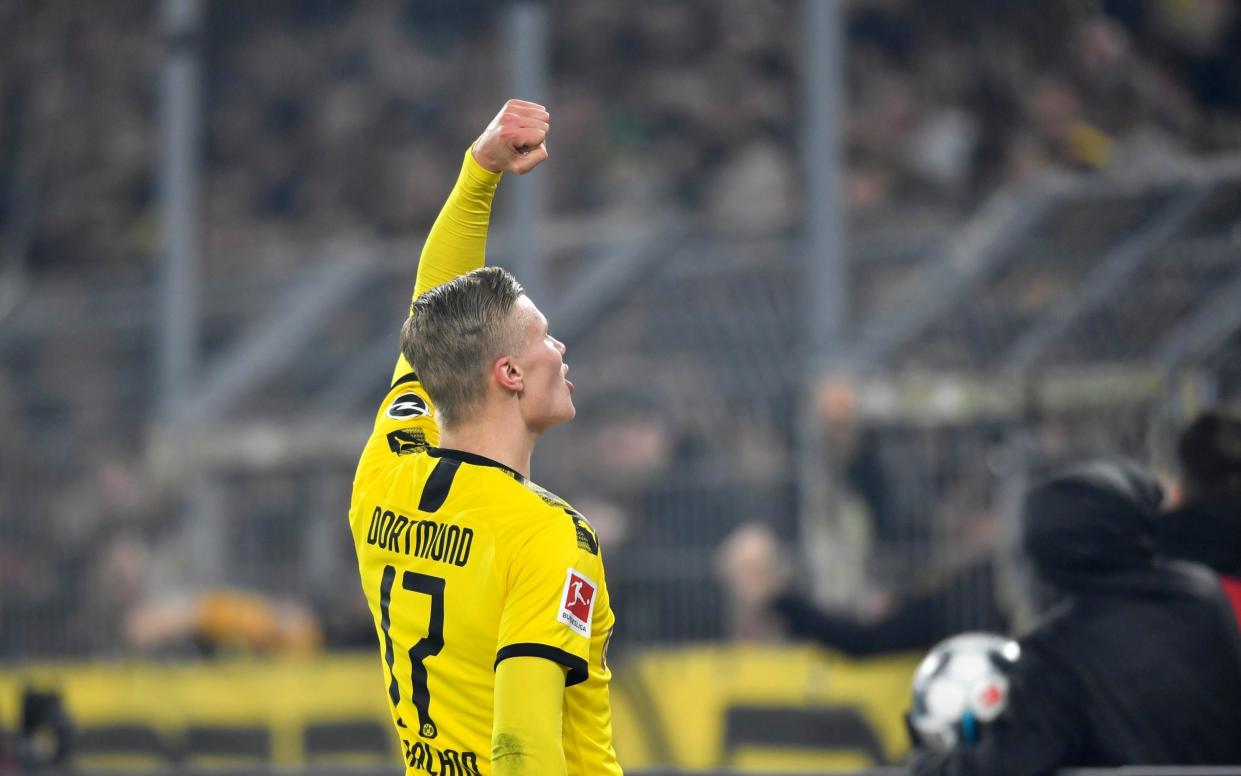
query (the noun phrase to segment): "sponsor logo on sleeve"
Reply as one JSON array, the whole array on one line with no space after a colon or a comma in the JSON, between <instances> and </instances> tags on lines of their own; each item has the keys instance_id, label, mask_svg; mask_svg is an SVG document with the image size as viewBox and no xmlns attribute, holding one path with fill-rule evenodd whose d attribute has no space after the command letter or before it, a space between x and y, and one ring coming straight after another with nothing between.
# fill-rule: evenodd
<instances>
[{"instance_id":1,"label":"sponsor logo on sleeve","mask_svg":"<svg viewBox=\"0 0 1241 776\"><path fill-rule=\"evenodd\" d=\"M430 415L430 409L425 399L417 393L407 392L399 395L395 398L386 410L386 415L390 418L396 420L405 420Z\"/></svg>"},{"instance_id":2,"label":"sponsor logo on sleeve","mask_svg":"<svg viewBox=\"0 0 1241 776\"><path fill-rule=\"evenodd\" d=\"M568 512L575 525L577 544L579 548L593 555L599 555L599 550L598 538L594 530L583 516L573 511L569 510Z\"/></svg>"},{"instance_id":3,"label":"sponsor logo on sleeve","mask_svg":"<svg viewBox=\"0 0 1241 776\"><path fill-rule=\"evenodd\" d=\"M387 436L388 443L391 451L399 456L422 451L428 447L428 442L425 433L419 428L403 428L390 432Z\"/></svg>"},{"instance_id":4,"label":"sponsor logo on sleeve","mask_svg":"<svg viewBox=\"0 0 1241 776\"><path fill-rule=\"evenodd\" d=\"M593 581L573 568L568 568L560 609L557 619L579 635L589 638L591 634L592 613L597 586Z\"/></svg>"}]
</instances>

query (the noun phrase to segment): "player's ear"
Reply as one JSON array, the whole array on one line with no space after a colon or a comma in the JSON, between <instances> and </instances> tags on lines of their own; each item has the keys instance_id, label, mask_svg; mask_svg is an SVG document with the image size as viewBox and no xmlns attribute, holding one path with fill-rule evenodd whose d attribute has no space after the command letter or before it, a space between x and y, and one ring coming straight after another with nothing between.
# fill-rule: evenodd
<instances>
[{"instance_id":1,"label":"player's ear","mask_svg":"<svg viewBox=\"0 0 1241 776\"><path fill-rule=\"evenodd\" d=\"M520 392L524 387L523 375L520 367L511 356L502 356L493 363L492 374L498 384L507 391Z\"/></svg>"}]
</instances>

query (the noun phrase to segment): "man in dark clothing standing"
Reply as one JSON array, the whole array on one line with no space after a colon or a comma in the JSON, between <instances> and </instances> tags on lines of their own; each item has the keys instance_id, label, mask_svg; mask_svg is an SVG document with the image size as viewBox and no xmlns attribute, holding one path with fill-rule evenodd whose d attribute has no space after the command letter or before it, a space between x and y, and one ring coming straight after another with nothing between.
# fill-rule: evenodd
<instances>
[{"instance_id":1,"label":"man in dark clothing standing","mask_svg":"<svg viewBox=\"0 0 1241 776\"><path fill-rule=\"evenodd\" d=\"M1181 502L1157 522L1157 545L1161 554L1206 565L1215 571L1239 621L1241 621L1241 418L1219 411L1208 411L1197 417L1181 434L1177 447L1177 459L1181 477Z\"/></svg>"},{"instance_id":2,"label":"man in dark clothing standing","mask_svg":"<svg viewBox=\"0 0 1241 776\"><path fill-rule=\"evenodd\" d=\"M1128 764L1241 764L1241 640L1218 585L1205 568L1157 562L1153 551L1155 522L1162 496L1158 483L1141 468L1125 462L1095 462L1075 467L1036 485L1026 495L1022 508L1021 547L1036 579L1048 592L1039 622L1021 642L1022 653L1012 675L1008 709L984 733L978 745L942 753L919 752L911 768L917 776L991 774L1013 776L1051 774L1060 767L1118 766Z\"/></svg>"}]
</instances>

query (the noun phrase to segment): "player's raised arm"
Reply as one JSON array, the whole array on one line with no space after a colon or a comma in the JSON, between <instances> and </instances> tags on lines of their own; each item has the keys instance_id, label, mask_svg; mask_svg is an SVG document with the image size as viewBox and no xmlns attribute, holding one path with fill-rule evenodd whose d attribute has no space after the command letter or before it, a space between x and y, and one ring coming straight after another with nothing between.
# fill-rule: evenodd
<instances>
[{"instance_id":1,"label":"player's raised arm","mask_svg":"<svg viewBox=\"0 0 1241 776\"><path fill-rule=\"evenodd\" d=\"M413 297L417 297L435 287L485 264L486 241L494 194L503 171L524 175L548 157L545 143L550 116L544 107L535 103L514 99L508 101L467 151L457 182L429 233L421 255ZM402 355L394 371L393 382L413 370Z\"/></svg>"},{"instance_id":2,"label":"player's raised arm","mask_svg":"<svg viewBox=\"0 0 1241 776\"><path fill-rule=\"evenodd\" d=\"M414 294L415 298L428 290L484 264L486 243L492 200L502 172L525 174L548 157L545 143L550 117L542 105L515 99L507 102L476 140L466 155L458 181L430 231L421 256Z\"/></svg>"}]
</instances>

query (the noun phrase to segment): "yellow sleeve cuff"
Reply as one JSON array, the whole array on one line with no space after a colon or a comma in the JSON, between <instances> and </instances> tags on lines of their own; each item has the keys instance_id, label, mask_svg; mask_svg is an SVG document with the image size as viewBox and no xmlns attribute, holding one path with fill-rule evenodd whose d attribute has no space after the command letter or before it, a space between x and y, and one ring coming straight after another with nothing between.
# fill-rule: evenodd
<instances>
[{"instance_id":1,"label":"yellow sleeve cuff","mask_svg":"<svg viewBox=\"0 0 1241 776\"><path fill-rule=\"evenodd\" d=\"M466 152L462 168L461 175L479 184L495 188L503 174L502 172L492 172L483 167L477 160L473 152L472 144Z\"/></svg>"}]
</instances>

